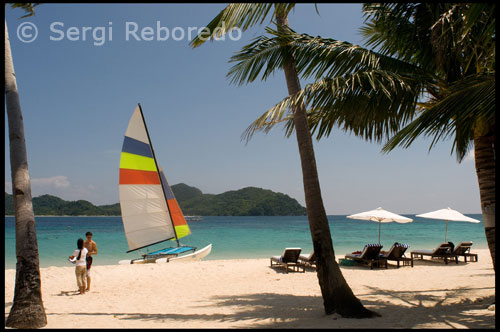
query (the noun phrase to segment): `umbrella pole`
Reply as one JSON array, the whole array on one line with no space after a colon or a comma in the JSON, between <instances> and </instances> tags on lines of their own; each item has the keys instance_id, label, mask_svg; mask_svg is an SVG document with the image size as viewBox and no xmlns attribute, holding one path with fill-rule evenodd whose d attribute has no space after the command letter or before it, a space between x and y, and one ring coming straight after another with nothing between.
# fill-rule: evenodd
<instances>
[{"instance_id":1,"label":"umbrella pole","mask_svg":"<svg viewBox=\"0 0 500 332\"><path fill-rule=\"evenodd\" d=\"M446 224L445 237L445 241L446 243L447 235L447 228L448 220L446 220Z\"/></svg>"},{"instance_id":2,"label":"umbrella pole","mask_svg":"<svg viewBox=\"0 0 500 332\"><path fill-rule=\"evenodd\" d=\"M381 227L381 223L379 220L379 231L378 242L380 245L380 235Z\"/></svg>"}]
</instances>

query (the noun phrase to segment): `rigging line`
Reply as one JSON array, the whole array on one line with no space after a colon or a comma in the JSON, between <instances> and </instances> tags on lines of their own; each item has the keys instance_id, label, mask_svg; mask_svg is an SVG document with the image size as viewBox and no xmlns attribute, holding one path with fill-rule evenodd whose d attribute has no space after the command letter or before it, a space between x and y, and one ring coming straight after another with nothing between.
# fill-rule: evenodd
<instances>
[{"instance_id":1,"label":"rigging line","mask_svg":"<svg viewBox=\"0 0 500 332\"><path fill-rule=\"evenodd\" d=\"M166 196L165 189L160 172L160 171L156 158L153 147L144 117L142 110L141 104L139 102L138 104L139 109L141 116L146 132L149 142L150 147L152 152L154 161L157 169L157 173L160 179L161 187L162 187L162 191L164 195L165 201L172 225L175 237L177 244L178 248L180 246L175 227L171 213L170 208L168 208L167 198Z\"/></svg>"}]
</instances>

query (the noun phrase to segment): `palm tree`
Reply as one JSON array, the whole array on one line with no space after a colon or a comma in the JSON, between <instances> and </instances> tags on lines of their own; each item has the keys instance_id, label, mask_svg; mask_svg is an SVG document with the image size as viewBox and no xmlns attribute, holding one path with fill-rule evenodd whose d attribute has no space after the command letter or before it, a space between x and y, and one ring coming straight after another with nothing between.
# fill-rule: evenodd
<instances>
[{"instance_id":1,"label":"palm tree","mask_svg":"<svg viewBox=\"0 0 500 332\"><path fill-rule=\"evenodd\" d=\"M389 152L397 146L407 147L420 135L434 135L434 140L455 134L454 145L458 161L461 162L472 146L474 147L475 164L479 187L481 204L486 236L494 269L495 267L495 89L495 3L474 3L470 4L443 4L414 9L410 7L406 11L412 13L416 16L421 14L435 20L419 24L419 28L428 28L430 32L428 49L435 57L435 61L430 61L424 57L417 57L414 61L422 66L429 66L439 79L433 92L429 101L422 106L422 114L390 139L384 147L384 151ZM380 25L386 25L385 15L380 16L381 11L388 10L382 6L365 6L368 17L372 17L373 28L369 27L364 33L371 38L371 41L377 43L377 31ZM397 43L389 40L386 47L398 47Z\"/></svg>"},{"instance_id":2,"label":"palm tree","mask_svg":"<svg viewBox=\"0 0 500 332\"><path fill-rule=\"evenodd\" d=\"M262 67L267 66L264 77L280 67L277 58L281 49L285 48L295 56L298 73L305 77L312 76L317 80L294 95L286 98L265 113L247 128L243 136L248 139L257 131L268 131L278 123L285 122L288 136L293 132L295 124L291 116L294 105L304 103L308 106L308 122L318 138L329 135L333 127L339 127L366 139L380 142L385 138L390 138L383 148L383 152L389 152L397 146L409 147L419 135L434 136L429 151L438 141L453 137L453 148L460 163L473 146L486 236L494 268L495 256L495 62L495 3L455 4L433 3L419 4L366 4L363 9L368 21L362 31L367 39L367 44L379 48L376 52L345 42L295 33L290 29L282 31L267 30L273 37L260 37L233 58L239 68Z\"/></svg>"},{"instance_id":3,"label":"palm tree","mask_svg":"<svg viewBox=\"0 0 500 332\"><path fill-rule=\"evenodd\" d=\"M379 315L365 308L354 294L344 278L335 258L327 216L323 205L312 140L304 104L300 103L292 107L292 117L295 128L301 162L307 213L314 250L318 258L317 274L324 302L325 314L338 313L344 317L351 317L360 318L377 316ZM234 3L229 5L206 26L212 34L203 38L199 35L190 43L194 47L199 46L210 37L218 37L235 27L246 29L258 22L262 23L274 4L246 4ZM301 90L300 82L297 74L294 56L285 49L278 55L282 60L280 67L284 70L289 95L294 95ZM288 29L288 13L295 5L281 3L274 5L273 18L275 18L278 31L284 31ZM242 70L231 70L228 75L239 80L240 84L253 79L248 77L251 75L254 79L260 73L243 68Z\"/></svg>"},{"instance_id":4,"label":"palm tree","mask_svg":"<svg viewBox=\"0 0 500 332\"><path fill-rule=\"evenodd\" d=\"M15 293L12 307L6 322L6 327L23 328L42 328L48 323L42 301L38 249L29 175L23 121L12 58L6 20L5 22L5 89L9 131L10 147L11 170L15 212L16 228L16 253L17 259L16 270ZM27 11L29 16L34 14L33 9L36 4L13 4L12 7L21 7Z\"/></svg>"}]
</instances>

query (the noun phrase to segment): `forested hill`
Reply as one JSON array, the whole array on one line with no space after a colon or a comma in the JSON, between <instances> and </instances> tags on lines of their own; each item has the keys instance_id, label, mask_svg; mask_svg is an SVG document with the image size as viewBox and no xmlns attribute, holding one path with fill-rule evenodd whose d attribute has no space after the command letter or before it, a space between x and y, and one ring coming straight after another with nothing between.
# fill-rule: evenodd
<instances>
[{"instance_id":1,"label":"forested hill","mask_svg":"<svg viewBox=\"0 0 500 332\"><path fill-rule=\"evenodd\" d=\"M184 215L220 216L282 216L305 215L306 211L297 201L287 195L260 188L249 187L216 195L212 194L204 194L197 188L182 183L171 186ZM119 203L108 205L96 206L86 200L66 201L58 197L50 195L43 195L33 198L33 206L35 215L105 215L112 216L121 214ZM13 215L14 211L12 195L5 193L5 215Z\"/></svg>"}]
</instances>

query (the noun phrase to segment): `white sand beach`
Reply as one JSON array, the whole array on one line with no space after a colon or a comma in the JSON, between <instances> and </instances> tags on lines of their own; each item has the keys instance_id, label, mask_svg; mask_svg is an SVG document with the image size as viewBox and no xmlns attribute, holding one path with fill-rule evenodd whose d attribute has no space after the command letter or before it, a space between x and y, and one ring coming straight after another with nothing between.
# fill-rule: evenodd
<instances>
[{"instance_id":1,"label":"white sand beach","mask_svg":"<svg viewBox=\"0 0 500 332\"><path fill-rule=\"evenodd\" d=\"M308 270L304 273L284 273L283 269L270 268L268 259L214 260L184 263L133 265L93 266L92 290L84 295L78 295L73 266L41 268L42 294L48 322L47 328L262 328L495 328L495 312L486 309L494 302L495 286L495 276L488 250L472 250L479 255L479 261L446 265L442 262L416 261L415 267L404 266L398 269L391 262L388 269L371 269L360 266L341 266L342 272L356 295L366 307L379 313L382 317L367 319L347 319L335 315L325 316L317 277L314 270ZM13 301L15 277L15 269L5 270L5 317L7 317ZM337 259L343 258L343 254L337 254Z\"/></svg>"}]
</instances>

